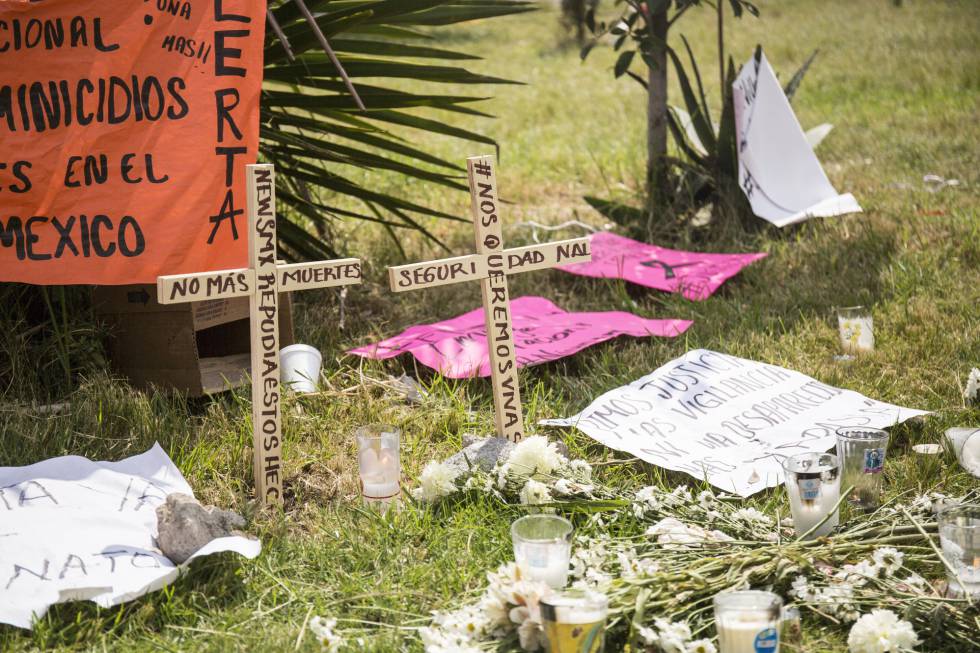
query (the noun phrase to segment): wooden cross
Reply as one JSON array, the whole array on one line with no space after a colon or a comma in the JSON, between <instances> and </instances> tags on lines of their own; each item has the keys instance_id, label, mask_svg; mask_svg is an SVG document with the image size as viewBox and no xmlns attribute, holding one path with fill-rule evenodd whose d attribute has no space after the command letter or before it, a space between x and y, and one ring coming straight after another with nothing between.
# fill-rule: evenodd
<instances>
[{"instance_id":1,"label":"wooden cross","mask_svg":"<svg viewBox=\"0 0 980 653\"><path fill-rule=\"evenodd\" d=\"M477 254L388 268L392 291L399 292L475 280L480 280L491 368L496 429L499 435L515 442L521 440L524 428L515 355L507 279L508 275L592 260L589 237L504 250L493 155L467 158L472 213Z\"/></svg>"},{"instance_id":2,"label":"wooden cross","mask_svg":"<svg viewBox=\"0 0 980 653\"><path fill-rule=\"evenodd\" d=\"M282 504L282 480L279 337L278 328L278 293L309 289L358 284L362 279L360 259L354 258L291 264L278 264L277 257L274 166L267 164L246 165L247 186L249 267L245 268L179 275L159 276L157 282L158 302L165 304L249 296L250 313L253 441L253 469L257 497L265 504Z\"/></svg>"}]
</instances>

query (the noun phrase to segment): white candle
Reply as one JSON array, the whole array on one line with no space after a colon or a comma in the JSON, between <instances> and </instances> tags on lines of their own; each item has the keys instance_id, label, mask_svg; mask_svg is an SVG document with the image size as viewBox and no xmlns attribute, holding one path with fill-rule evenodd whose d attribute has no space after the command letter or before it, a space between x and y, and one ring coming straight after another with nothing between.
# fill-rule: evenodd
<instances>
[{"instance_id":1,"label":"white candle","mask_svg":"<svg viewBox=\"0 0 980 653\"><path fill-rule=\"evenodd\" d=\"M377 450L369 447L361 452L359 458L361 483L364 497L369 500L380 500L393 498L400 493L399 479L400 473L399 467L398 452L389 448L381 448Z\"/></svg>"},{"instance_id":2,"label":"white candle","mask_svg":"<svg viewBox=\"0 0 980 653\"><path fill-rule=\"evenodd\" d=\"M517 561L520 567L529 579L543 582L553 589L560 589L565 587L569 571L569 555L555 547L551 554L543 558L531 556Z\"/></svg>"},{"instance_id":3,"label":"white candle","mask_svg":"<svg viewBox=\"0 0 980 653\"><path fill-rule=\"evenodd\" d=\"M846 316L838 315L839 330L842 347L845 353L852 353L869 352L874 350L873 319L870 315Z\"/></svg>"},{"instance_id":4,"label":"white candle","mask_svg":"<svg viewBox=\"0 0 980 653\"><path fill-rule=\"evenodd\" d=\"M775 653L778 649L778 632L765 612L745 612L726 615L724 619L717 624L720 653Z\"/></svg>"},{"instance_id":5,"label":"white candle","mask_svg":"<svg viewBox=\"0 0 980 653\"><path fill-rule=\"evenodd\" d=\"M799 492L789 492L790 497L794 528L798 535L804 534L823 520L825 516L833 510L839 499L839 487L834 492L831 485L823 483L821 479L798 479ZM837 526L839 522L839 509L819 528L809 536L813 538L829 535Z\"/></svg>"}]
</instances>

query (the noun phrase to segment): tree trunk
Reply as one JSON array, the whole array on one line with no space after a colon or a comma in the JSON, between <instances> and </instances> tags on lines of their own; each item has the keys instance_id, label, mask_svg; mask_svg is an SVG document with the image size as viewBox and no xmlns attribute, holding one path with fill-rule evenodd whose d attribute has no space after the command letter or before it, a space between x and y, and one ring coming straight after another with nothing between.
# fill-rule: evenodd
<instances>
[{"instance_id":1,"label":"tree trunk","mask_svg":"<svg viewBox=\"0 0 980 653\"><path fill-rule=\"evenodd\" d=\"M651 57L655 66L648 66L648 98L647 135L648 157L647 169L648 195L648 207L651 212L665 204L669 195L667 157L667 110L667 45L668 23L667 10L665 8L650 17L652 36Z\"/></svg>"}]
</instances>

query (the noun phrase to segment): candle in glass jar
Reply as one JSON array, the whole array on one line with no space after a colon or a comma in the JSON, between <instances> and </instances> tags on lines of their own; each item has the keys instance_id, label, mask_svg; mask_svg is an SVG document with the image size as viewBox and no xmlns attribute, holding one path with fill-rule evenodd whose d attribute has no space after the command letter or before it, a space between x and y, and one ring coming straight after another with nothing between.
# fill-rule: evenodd
<instances>
[{"instance_id":1,"label":"candle in glass jar","mask_svg":"<svg viewBox=\"0 0 980 653\"><path fill-rule=\"evenodd\" d=\"M386 503L397 498L400 494L399 431L392 427L376 426L360 428L356 435L358 450L359 472L363 498L368 503Z\"/></svg>"},{"instance_id":2,"label":"candle in glass jar","mask_svg":"<svg viewBox=\"0 0 980 653\"><path fill-rule=\"evenodd\" d=\"M735 591L719 593L714 598L714 614L719 643L720 653L779 653L779 632L782 601L779 596L770 592L756 591Z\"/></svg>"},{"instance_id":3,"label":"candle in glass jar","mask_svg":"<svg viewBox=\"0 0 980 653\"><path fill-rule=\"evenodd\" d=\"M806 453L789 457L783 462L786 489L789 496L795 531L801 537L826 518L823 524L808 536L810 539L829 535L839 524L839 510L835 509L840 497L840 469L838 457L832 454Z\"/></svg>"},{"instance_id":4,"label":"candle in glass jar","mask_svg":"<svg viewBox=\"0 0 980 653\"><path fill-rule=\"evenodd\" d=\"M370 448L360 455L360 473L364 497L370 499L384 499L393 497L400 492L398 454L388 448L381 448L380 453Z\"/></svg>"},{"instance_id":5,"label":"candle in glass jar","mask_svg":"<svg viewBox=\"0 0 980 653\"><path fill-rule=\"evenodd\" d=\"M720 650L724 653L756 653L764 651L776 651L778 639L777 630L771 626L765 614L754 615L750 613L744 613L728 619L717 627Z\"/></svg>"},{"instance_id":6,"label":"candle in glass jar","mask_svg":"<svg viewBox=\"0 0 980 653\"><path fill-rule=\"evenodd\" d=\"M565 587L569 571L572 525L568 520L555 515L539 514L531 514L514 521L511 529L515 560L522 571L530 579L543 582L553 589L561 589Z\"/></svg>"},{"instance_id":7,"label":"candle in glass jar","mask_svg":"<svg viewBox=\"0 0 980 653\"><path fill-rule=\"evenodd\" d=\"M843 308L838 311L838 321L840 338L843 351L847 354L870 352L874 350L873 319L869 311L862 306Z\"/></svg>"},{"instance_id":8,"label":"candle in glass jar","mask_svg":"<svg viewBox=\"0 0 980 653\"><path fill-rule=\"evenodd\" d=\"M564 543L540 545L525 542L520 548L520 555L517 561L522 570L530 579L543 582L553 588L562 588L566 586L569 570L569 555L564 552L565 547Z\"/></svg>"}]
</instances>

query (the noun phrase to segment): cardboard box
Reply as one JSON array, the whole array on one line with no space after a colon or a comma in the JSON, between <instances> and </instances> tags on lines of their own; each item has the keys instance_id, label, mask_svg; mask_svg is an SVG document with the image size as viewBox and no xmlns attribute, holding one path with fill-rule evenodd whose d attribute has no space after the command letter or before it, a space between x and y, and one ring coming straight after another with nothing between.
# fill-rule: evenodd
<instances>
[{"instance_id":1,"label":"cardboard box","mask_svg":"<svg viewBox=\"0 0 980 653\"><path fill-rule=\"evenodd\" d=\"M244 385L250 370L248 297L161 306L156 300L156 285L148 285L98 286L93 289L93 303L98 317L109 329L108 355L113 369L127 377L134 386L142 388L157 387L185 393L189 396L197 397ZM293 329L289 293L280 293L279 338L282 348L293 343Z\"/></svg>"}]
</instances>

